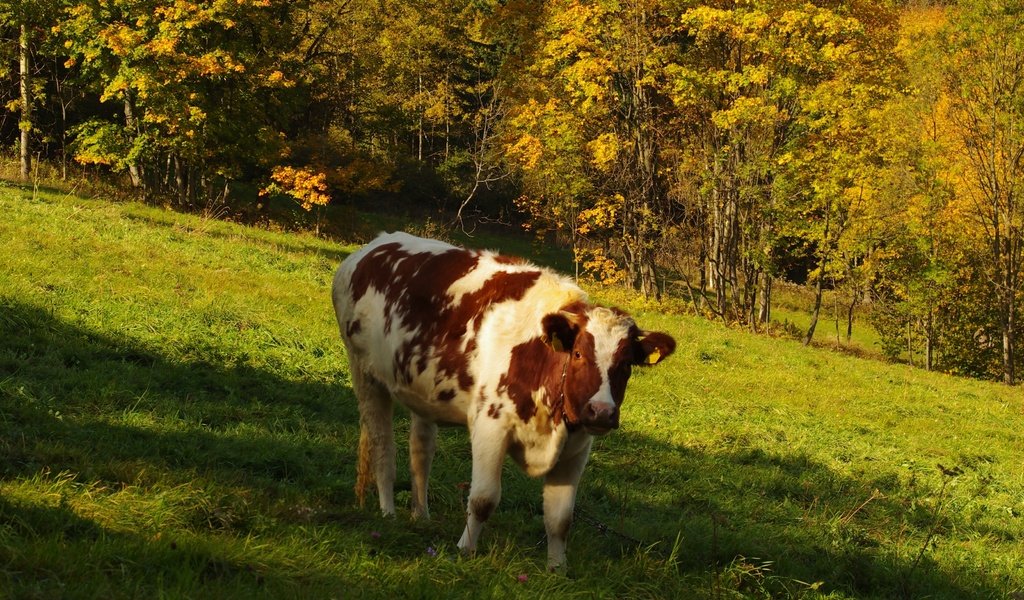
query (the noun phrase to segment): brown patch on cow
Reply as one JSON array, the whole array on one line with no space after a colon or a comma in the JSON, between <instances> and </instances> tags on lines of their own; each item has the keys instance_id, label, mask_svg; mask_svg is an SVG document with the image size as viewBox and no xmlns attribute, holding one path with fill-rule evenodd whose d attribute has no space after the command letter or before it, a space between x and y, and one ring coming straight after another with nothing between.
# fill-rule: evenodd
<instances>
[{"instance_id":1,"label":"brown patch on cow","mask_svg":"<svg viewBox=\"0 0 1024 600\"><path fill-rule=\"evenodd\" d=\"M478 329L487 310L491 305L507 301L519 301L535 283L541 275L541 271L508 272L500 271L495 273L477 290L463 296L459 305L455 310L453 316L458 323L472 321L474 329Z\"/></svg>"},{"instance_id":2,"label":"brown patch on cow","mask_svg":"<svg viewBox=\"0 0 1024 600\"><path fill-rule=\"evenodd\" d=\"M386 289L390 278L391 264L400 259L410 255L401 248L401 243L395 242L379 246L360 259L354 271L350 281L350 286L353 303L357 302L363 297L370 287L380 290Z\"/></svg>"},{"instance_id":3,"label":"brown patch on cow","mask_svg":"<svg viewBox=\"0 0 1024 600\"><path fill-rule=\"evenodd\" d=\"M470 501L470 507L471 513L476 517L478 521L483 522L488 520L494 508L494 503L488 499L477 498Z\"/></svg>"},{"instance_id":4,"label":"brown patch on cow","mask_svg":"<svg viewBox=\"0 0 1024 600\"><path fill-rule=\"evenodd\" d=\"M534 338L529 341L513 347L511 351L509 370L499 378L497 390L498 394L507 394L514 404L519 418L525 424L536 414L537 408L534 398L534 392L542 388L547 388L549 397L553 394L558 396L561 372L555 352L540 338Z\"/></svg>"},{"instance_id":5,"label":"brown patch on cow","mask_svg":"<svg viewBox=\"0 0 1024 600\"><path fill-rule=\"evenodd\" d=\"M488 408L487 415L492 418L497 419L500 417L501 411L499 406L495 403L491 403Z\"/></svg>"},{"instance_id":6,"label":"brown patch on cow","mask_svg":"<svg viewBox=\"0 0 1024 600\"><path fill-rule=\"evenodd\" d=\"M571 347L564 352L556 351L542 339L536 338L512 348L509 370L500 377L497 392L508 396L514 403L517 415L525 424L535 418L539 432L547 433L561 424L564 417L571 431L578 427L585 403L600 389L602 377L596 363L594 338L585 328L588 320L585 312L587 305L580 301L564 307L560 312L546 316L544 322L553 328L564 321L572 326ZM534 394L543 389L545 393L543 411L539 413Z\"/></svg>"},{"instance_id":7,"label":"brown patch on cow","mask_svg":"<svg viewBox=\"0 0 1024 600\"><path fill-rule=\"evenodd\" d=\"M576 338L569 361L564 389L565 395L564 410L568 421L574 424L579 423L584 408L586 404L600 388L602 381L602 375L597 365L596 358L594 337L591 333L583 330Z\"/></svg>"},{"instance_id":8,"label":"brown patch on cow","mask_svg":"<svg viewBox=\"0 0 1024 600\"><path fill-rule=\"evenodd\" d=\"M437 400L444 403L450 402L454 399L456 395L456 391L451 389L447 389L439 392L436 396Z\"/></svg>"},{"instance_id":9,"label":"brown patch on cow","mask_svg":"<svg viewBox=\"0 0 1024 600\"><path fill-rule=\"evenodd\" d=\"M350 338L361 331L361 322L358 320L348 321L346 328L346 336Z\"/></svg>"},{"instance_id":10,"label":"brown patch on cow","mask_svg":"<svg viewBox=\"0 0 1024 600\"><path fill-rule=\"evenodd\" d=\"M508 443L507 453L515 462L519 466L524 469L526 468L525 447L518 439L510 439Z\"/></svg>"},{"instance_id":11,"label":"brown patch on cow","mask_svg":"<svg viewBox=\"0 0 1024 600\"><path fill-rule=\"evenodd\" d=\"M397 350L394 365L397 379L407 382L412 381L414 368L421 372L426 369L431 353L442 332L453 329L453 324L444 318L449 298L447 294L452 284L478 265L480 253L454 248L441 252L408 252L398 243L388 243L375 248L360 260L353 273L350 284L353 301L357 301L372 288L384 296L385 334L393 327L395 319L407 330L418 333ZM460 387L467 388L473 384L466 367L464 374L460 372ZM459 331L449 332L446 337L461 336Z\"/></svg>"}]
</instances>

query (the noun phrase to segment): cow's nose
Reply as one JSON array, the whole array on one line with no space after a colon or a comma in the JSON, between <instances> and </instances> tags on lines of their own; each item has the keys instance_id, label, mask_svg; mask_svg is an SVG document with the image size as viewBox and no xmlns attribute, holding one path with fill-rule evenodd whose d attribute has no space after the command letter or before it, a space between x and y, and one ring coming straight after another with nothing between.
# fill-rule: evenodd
<instances>
[{"instance_id":1,"label":"cow's nose","mask_svg":"<svg viewBox=\"0 0 1024 600\"><path fill-rule=\"evenodd\" d=\"M589 402L584 409L581 421L588 429L607 431L618 427L618 409L616 406L603 403L599 403Z\"/></svg>"}]
</instances>

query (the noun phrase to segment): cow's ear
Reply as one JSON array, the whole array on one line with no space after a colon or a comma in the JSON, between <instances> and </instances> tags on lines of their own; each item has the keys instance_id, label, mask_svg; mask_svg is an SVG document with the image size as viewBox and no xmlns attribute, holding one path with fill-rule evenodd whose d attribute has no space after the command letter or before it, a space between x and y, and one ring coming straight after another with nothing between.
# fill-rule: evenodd
<instances>
[{"instance_id":1,"label":"cow's ear","mask_svg":"<svg viewBox=\"0 0 1024 600\"><path fill-rule=\"evenodd\" d=\"M658 332L641 332L640 336L636 340L636 350L634 354L634 363L643 366L656 364L674 352L676 345L675 340L670 336L664 333Z\"/></svg>"},{"instance_id":2,"label":"cow's ear","mask_svg":"<svg viewBox=\"0 0 1024 600\"><path fill-rule=\"evenodd\" d=\"M573 347L576 335L578 331L578 327L566 312L547 314L542 320L542 326L544 333L544 342L556 352L567 352Z\"/></svg>"}]
</instances>

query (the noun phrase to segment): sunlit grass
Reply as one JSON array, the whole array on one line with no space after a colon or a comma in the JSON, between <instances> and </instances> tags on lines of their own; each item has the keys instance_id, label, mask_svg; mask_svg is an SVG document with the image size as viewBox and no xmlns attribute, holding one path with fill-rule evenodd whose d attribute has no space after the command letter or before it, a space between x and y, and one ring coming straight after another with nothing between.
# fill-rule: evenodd
<instances>
[{"instance_id":1,"label":"sunlit grass","mask_svg":"<svg viewBox=\"0 0 1024 600\"><path fill-rule=\"evenodd\" d=\"M630 307L643 327L671 332L680 344L675 356L656 368L637 369L625 402L622 429L598 441L580 493L567 575L546 573L539 483L506 464L502 502L485 531L479 556L459 558L454 547L463 526L464 483L470 478L468 443L461 429L442 429L431 491L432 521L412 524L403 508L393 520L357 506L353 493L357 416L328 295L333 269L355 247L255 229L135 204L113 203L8 186L0 192L0 457L0 596L27 597L535 597L724 598L728 597L937 598L1011 598L1024 592L1024 421L1020 391L806 347L793 340L750 335L703 319L664 314L657 305L610 292L605 300ZM408 502L408 477L400 467L399 502ZM479 246L504 247L500 239L481 237ZM408 421L399 417L397 438L408 436Z\"/></svg>"}]
</instances>

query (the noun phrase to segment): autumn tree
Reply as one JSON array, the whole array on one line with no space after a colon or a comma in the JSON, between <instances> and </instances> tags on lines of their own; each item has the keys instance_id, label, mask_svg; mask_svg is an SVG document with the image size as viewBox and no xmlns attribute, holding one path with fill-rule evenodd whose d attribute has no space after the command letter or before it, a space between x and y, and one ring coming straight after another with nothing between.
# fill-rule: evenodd
<instances>
[{"instance_id":1,"label":"autumn tree","mask_svg":"<svg viewBox=\"0 0 1024 600\"><path fill-rule=\"evenodd\" d=\"M43 84L32 76L34 72L33 57L43 44L47 30L54 24L61 5L60 0L18 0L0 4L0 25L12 31L16 40L18 71L18 91L17 98L8 108L16 108L19 115L18 125L19 131L20 176L22 180L28 180L31 172L34 137L38 131L34 111Z\"/></svg>"},{"instance_id":2,"label":"autumn tree","mask_svg":"<svg viewBox=\"0 0 1024 600\"><path fill-rule=\"evenodd\" d=\"M529 58L529 82L509 122L509 151L523 169L528 198L523 200L535 213L541 210L557 216L555 225L577 232L579 215L593 215L600 210L604 218L590 220L589 233L598 221L607 229L616 230L615 238L625 269L626 281L646 296L658 295L656 255L670 209L665 161L667 126L673 108L663 92L664 66L676 47L672 40L674 8L667 3L645 0L625 2L594 2L558 1L545 4L544 22Z\"/></svg>"},{"instance_id":3,"label":"autumn tree","mask_svg":"<svg viewBox=\"0 0 1024 600\"><path fill-rule=\"evenodd\" d=\"M958 7L946 37L945 87L950 99L950 115L961 143L959 148L968 167L962 193L970 208L970 214L983 232L987 254L985 276L997 308L1002 349L1002 380L1009 385L1016 383L1018 304L1021 298L1024 243L1024 203L1021 196L1024 191L1024 3L1008 0L995 2L964 2Z\"/></svg>"},{"instance_id":4,"label":"autumn tree","mask_svg":"<svg viewBox=\"0 0 1024 600\"><path fill-rule=\"evenodd\" d=\"M303 71L294 53L294 21L303 4L262 0L194 3L181 0L121 0L105 3L83 3L72 6L58 30L70 52L69 64L77 64L118 120L99 115L77 130L78 161L104 164L129 171L133 185L148 191L172 191L182 205L227 194L227 183L260 162L260 155L269 155L290 112L297 107L286 98L300 82L295 74Z\"/></svg>"},{"instance_id":5,"label":"autumn tree","mask_svg":"<svg viewBox=\"0 0 1024 600\"><path fill-rule=\"evenodd\" d=\"M785 237L807 238L820 257L816 273L823 279L842 227L843 215L856 179L851 170L864 155L863 134L866 113L889 85L885 80L893 64L885 58L893 42L894 11L884 5L765 1L746 3L723 2L692 7L681 18L691 44L670 71L671 98L685 117L679 124L690 142L685 145L695 156L693 178L698 179L698 196L688 201L688 210L701 216L706 276L701 278L715 294L717 312L725 318L766 319L769 312L772 281Z\"/></svg>"},{"instance_id":6,"label":"autumn tree","mask_svg":"<svg viewBox=\"0 0 1024 600\"><path fill-rule=\"evenodd\" d=\"M875 194L867 206L871 229L858 231L854 237L862 240L871 293L871 321L881 337L883 351L893 359L904 357L912 363L919 362L927 369L959 369L951 360L953 347L970 348L974 342L955 339L964 320L955 317L964 313L952 307L953 299L974 295L957 282L971 280L963 266L969 263L969 246L959 223L963 217L956 209L952 178L956 168L948 150L952 126L946 114L942 77L943 56L937 44L937 35L946 22L944 8L925 7L907 11L898 53L905 65L908 82L904 92L891 97L879 110L874 138L882 140L876 151ZM923 356L918 362L915 353Z\"/></svg>"}]
</instances>

